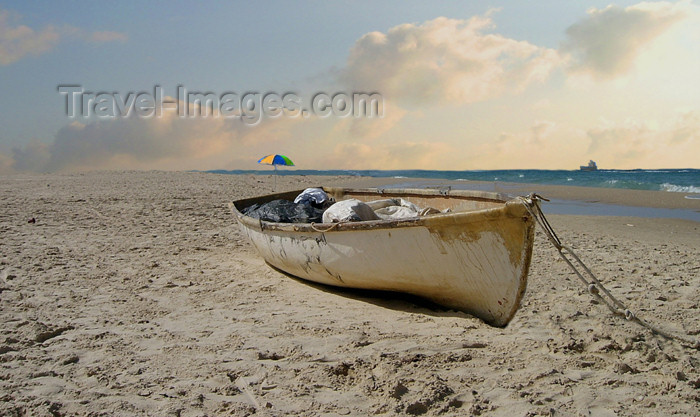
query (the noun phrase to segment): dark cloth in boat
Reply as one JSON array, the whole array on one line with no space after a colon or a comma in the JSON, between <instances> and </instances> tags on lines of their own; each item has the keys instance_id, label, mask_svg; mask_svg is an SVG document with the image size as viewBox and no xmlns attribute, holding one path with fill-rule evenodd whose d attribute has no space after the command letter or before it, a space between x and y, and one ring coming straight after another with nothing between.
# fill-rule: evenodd
<instances>
[{"instance_id":1,"label":"dark cloth in boat","mask_svg":"<svg viewBox=\"0 0 700 417\"><path fill-rule=\"evenodd\" d=\"M309 204L299 203L295 203L291 201L279 199L268 202L261 205L255 204L244 209L242 213L247 216L265 221L284 223L309 223L314 222L319 224L322 220L324 210L314 207Z\"/></svg>"}]
</instances>

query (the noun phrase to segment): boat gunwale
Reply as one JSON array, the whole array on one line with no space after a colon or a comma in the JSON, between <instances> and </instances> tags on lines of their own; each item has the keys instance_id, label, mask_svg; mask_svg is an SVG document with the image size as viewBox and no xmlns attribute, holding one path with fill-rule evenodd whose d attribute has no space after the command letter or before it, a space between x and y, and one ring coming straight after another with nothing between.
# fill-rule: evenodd
<instances>
[{"instance_id":1,"label":"boat gunwale","mask_svg":"<svg viewBox=\"0 0 700 417\"><path fill-rule=\"evenodd\" d=\"M520 217L527 216L527 211L523 205L511 198L499 193L471 190L412 189L351 188L337 187L318 187L330 194L355 195L376 195L380 197L391 197L392 195L404 197L433 197L454 198L474 201L498 203L503 206L475 210L441 213L432 215L400 219L379 220L333 223L293 223L271 222L253 218L242 213L237 206L243 204L248 206L261 200L270 201L277 198L287 198L298 195L302 190L270 194L256 197L237 200L229 204L232 211L238 221L246 226L260 231L267 230L290 232L328 233L333 232L356 231L424 226L429 227L451 220L458 223L466 223L500 218L501 216L514 217Z\"/></svg>"}]
</instances>

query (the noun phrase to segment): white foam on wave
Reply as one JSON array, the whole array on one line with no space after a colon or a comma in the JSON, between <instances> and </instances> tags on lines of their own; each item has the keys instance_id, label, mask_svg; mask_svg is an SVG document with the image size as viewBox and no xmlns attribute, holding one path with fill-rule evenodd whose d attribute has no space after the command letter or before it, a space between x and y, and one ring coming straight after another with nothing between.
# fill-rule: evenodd
<instances>
[{"instance_id":1,"label":"white foam on wave","mask_svg":"<svg viewBox=\"0 0 700 417\"><path fill-rule=\"evenodd\" d=\"M692 186L683 186L667 183L663 183L660 187L661 191L675 192L692 193L700 193L700 187Z\"/></svg>"},{"instance_id":2,"label":"white foam on wave","mask_svg":"<svg viewBox=\"0 0 700 417\"><path fill-rule=\"evenodd\" d=\"M700 200L700 195L687 195L683 198L687 199L696 200Z\"/></svg>"}]
</instances>

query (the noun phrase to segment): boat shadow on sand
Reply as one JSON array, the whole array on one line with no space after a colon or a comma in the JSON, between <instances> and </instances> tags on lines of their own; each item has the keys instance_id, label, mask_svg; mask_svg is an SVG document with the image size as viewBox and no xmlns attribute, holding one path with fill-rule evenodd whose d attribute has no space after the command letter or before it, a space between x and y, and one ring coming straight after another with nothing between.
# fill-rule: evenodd
<instances>
[{"instance_id":1,"label":"boat shadow on sand","mask_svg":"<svg viewBox=\"0 0 700 417\"><path fill-rule=\"evenodd\" d=\"M467 313L446 308L421 297L410 294L398 292L350 288L327 285L306 280L283 271L266 262L269 267L299 283L317 290L347 298L372 304L380 307L403 312L424 314L435 317L455 317L467 319L478 319Z\"/></svg>"}]
</instances>

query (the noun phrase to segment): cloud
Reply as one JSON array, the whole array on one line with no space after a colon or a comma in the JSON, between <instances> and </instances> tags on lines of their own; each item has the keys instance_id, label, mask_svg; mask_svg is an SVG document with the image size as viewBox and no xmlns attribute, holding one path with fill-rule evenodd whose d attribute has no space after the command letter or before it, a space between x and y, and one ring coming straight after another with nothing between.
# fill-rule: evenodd
<instances>
[{"instance_id":1,"label":"cloud","mask_svg":"<svg viewBox=\"0 0 700 417\"><path fill-rule=\"evenodd\" d=\"M23 147L14 147L9 155L0 155L0 172L22 172L26 171L39 172L74 171L101 169L199 169L205 166L220 168L236 157L253 161L260 152L280 152L280 148L291 143L295 149L300 145L292 142L292 130L301 119L283 118L264 118L254 127L238 118L212 117L182 117L173 110L163 111L162 117L140 117L134 112L130 116L84 123L75 121L59 129L50 143L33 142ZM199 105L189 103L188 115L199 114ZM175 100L169 96L164 100Z\"/></svg>"},{"instance_id":2,"label":"cloud","mask_svg":"<svg viewBox=\"0 0 700 417\"><path fill-rule=\"evenodd\" d=\"M45 170L53 171L68 167L79 167L84 164L96 166L110 164L111 159L120 156L136 161L150 161L182 155L191 152L193 157L207 151L208 146L199 147L195 144L200 141L199 135L194 135L192 129L201 130L202 134L217 136L217 129L211 127L211 123L203 125L187 119L173 120L172 124L167 120L132 118L97 122L85 125L78 123L73 123L60 129L57 133L50 149L51 158Z\"/></svg>"},{"instance_id":3,"label":"cloud","mask_svg":"<svg viewBox=\"0 0 700 417\"><path fill-rule=\"evenodd\" d=\"M561 48L562 53L570 56L569 70L575 73L587 73L596 78L611 78L627 72L633 67L637 57L653 40L687 16L687 3L654 2L656 3L642 3L625 8L612 5L602 9L589 9L587 17L569 27L566 32L567 38Z\"/></svg>"},{"instance_id":4,"label":"cloud","mask_svg":"<svg viewBox=\"0 0 700 417\"><path fill-rule=\"evenodd\" d=\"M217 153L227 148L235 141L245 134L244 127L237 129L225 119L180 118L175 115L165 115L161 118L141 118L133 116L127 118L93 122L88 124L74 122L58 130L51 144L30 144L23 148L13 148L12 153L14 171L30 171L47 172L67 170L73 170L147 167L151 164L166 161L189 159L194 161Z\"/></svg>"},{"instance_id":5,"label":"cloud","mask_svg":"<svg viewBox=\"0 0 700 417\"><path fill-rule=\"evenodd\" d=\"M49 146L40 142L34 141L21 148L13 148L12 151L11 164L9 164L14 171L38 171L38 168L46 166L51 157L50 154Z\"/></svg>"},{"instance_id":6,"label":"cloud","mask_svg":"<svg viewBox=\"0 0 700 417\"><path fill-rule=\"evenodd\" d=\"M691 167L697 166L695 155L700 154L700 110L678 112L673 118L658 120L631 118L616 121L602 120L586 129L576 128L564 122L536 121L529 128L519 132L502 132L497 140L477 147L475 153L480 157L472 162L480 167L506 166L513 168L575 169L589 159L594 159L600 167L620 169L650 168Z\"/></svg>"},{"instance_id":7,"label":"cloud","mask_svg":"<svg viewBox=\"0 0 700 417\"><path fill-rule=\"evenodd\" d=\"M14 27L8 23L9 13L0 9L0 65L4 66L9 65L28 55L39 55L51 49L58 43L60 36L58 30L52 26L48 26L38 32L26 26L22 25Z\"/></svg>"},{"instance_id":8,"label":"cloud","mask_svg":"<svg viewBox=\"0 0 700 417\"><path fill-rule=\"evenodd\" d=\"M642 120L632 118L619 122L602 121L599 125L587 130L586 134L591 143L587 151L592 155L608 162L606 165L618 168L655 167L691 167L697 164L695 155L700 154L700 113L696 111L685 111L668 120L660 121L646 119Z\"/></svg>"},{"instance_id":9,"label":"cloud","mask_svg":"<svg viewBox=\"0 0 700 417\"><path fill-rule=\"evenodd\" d=\"M421 25L403 24L390 29L387 33L371 32L361 37L352 48L346 66L341 72L341 81L356 91L381 92L387 99L422 104L439 102L446 103L470 103L487 100L509 92L519 92L532 83L544 81L553 69L561 63L558 53L554 50L536 46L527 42L514 40L495 34L483 33L494 26L489 16L478 16L467 20L459 20L442 17L426 22Z\"/></svg>"},{"instance_id":10,"label":"cloud","mask_svg":"<svg viewBox=\"0 0 700 417\"><path fill-rule=\"evenodd\" d=\"M661 3L595 10L569 30L567 49L572 58L565 62L559 52L487 32L494 27L489 15L463 20L440 18L425 23L398 25L385 33L373 32L362 36L351 49L346 67L339 71L343 89L383 94L385 106L382 118L265 118L255 126L249 126L234 118L180 118L166 111L163 118L127 118L66 125L45 142L34 142L0 156L0 171L57 171L103 169L174 169L259 168L254 161L267 153L287 153L301 168L406 169L576 168L590 158L607 167L623 168L698 165L693 156L700 153L700 113L692 100L678 101L678 90L669 91L670 82L649 83L644 79L634 79L645 95L634 95L628 79L599 83L599 78L621 74L635 64L641 66L679 37L676 33L690 25L691 18L674 27L675 19L683 18L683 7ZM541 89L532 88L518 98L469 106L469 114L464 114L464 107L442 105L476 103L523 91L529 86L550 79L553 71L567 62L575 72L595 75L577 77L601 88L556 90L559 79ZM89 42L125 41L127 36L116 32L88 32L72 27L52 28L60 41ZM674 81L694 100L694 78L667 71L671 60L657 59L663 79ZM697 54L688 54L684 43L672 51L695 65L676 65L689 72L697 67ZM613 45L596 46L596 29L600 30ZM0 33L8 33L6 20L0 19ZM659 85L658 93L650 94L650 85ZM650 121L647 115L654 114L660 121ZM696 38L685 42L697 48ZM678 107L686 110L668 117ZM603 116L616 121L600 121Z\"/></svg>"},{"instance_id":11,"label":"cloud","mask_svg":"<svg viewBox=\"0 0 700 417\"><path fill-rule=\"evenodd\" d=\"M0 172L35 171L41 172L101 169L171 169L260 168L254 163L259 157L269 153L289 154L299 167L322 169L330 167L341 169L492 169L496 167L525 168L574 169L589 159L594 159L603 167L626 168L648 167L692 167L696 165L695 155L700 154L700 110L690 110L661 121L631 118L620 121L603 121L587 128L576 128L566 121L536 120L520 131L504 131L485 142L480 138L463 135L432 140L413 135L392 134L369 140L355 137L339 123L323 119L265 119L257 126L249 126L241 122L219 118L180 118L173 114L159 118L142 119L135 117L83 124L75 122L60 129L50 144L32 143L22 148L15 148L10 155L0 155Z\"/></svg>"},{"instance_id":12,"label":"cloud","mask_svg":"<svg viewBox=\"0 0 700 417\"><path fill-rule=\"evenodd\" d=\"M6 66L28 56L37 56L49 51L58 45L62 39L75 39L95 43L100 43L116 41L127 41L127 35L122 33L109 31L93 32L87 32L81 29L68 25L58 27L49 25L40 30L36 30L24 25L14 26L9 22L10 12L0 10L0 66Z\"/></svg>"},{"instance_id":13,"label":"cloud","mask_svg":"<svg viewBox=\"0 0 700 417\"><path fill-rule=\"evenodd\" d=\"M526 168L575 169L590 159L594 159L600 167L620 169L649 168L692 167L697 166L696 155L700 154L700 113L697 109L678 112L673 117L656 120L630 117L624 120L602 120L586 128L578 128L564 121L555 122L547 120L536 121L520 131L502 131L495 140L472 147L472 154L466 162L476 169L492 169L499 166L514 169Z\"/></svg>"}]
</instances>

